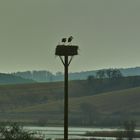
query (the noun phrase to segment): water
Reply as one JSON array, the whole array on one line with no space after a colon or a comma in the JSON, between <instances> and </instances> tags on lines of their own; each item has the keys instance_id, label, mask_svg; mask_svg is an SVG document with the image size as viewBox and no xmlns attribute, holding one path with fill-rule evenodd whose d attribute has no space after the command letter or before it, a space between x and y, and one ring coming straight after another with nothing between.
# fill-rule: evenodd
<instances>
[{"instance_id":1,"label":"water","mask_svg":"<svg viewBox=\"0 0 140 140\"><path fill-rule=\"evenodd\" d=\"M42 135L44 139L49 138L51 138L53 140L56 138L63 138L64 134L64 128L62 127L25 127L25 129L31 131L36 132L40 134L41 137ZM69 127L69 137L70 139L74 139L78 138L76 139L80 138L78 139L83 138L91 138L89 137L81 136L81 135L86 133L88 130L88 132L99 131L106 131L104 130L108 131L106 130L111 131L115 130L117 129L112 129L102 128L104 129L98 128L89 128L73 127ZM113 139L112 137L111 140Z\"/></svg>"},{"instance_id":2,"label":"water","mask_svg":"<svg viewBox=\"0 0 140 140\"><path fill-rule=\"evenodd\" d=\"M38 136L45 138L43 139L45 140L47 138L52 138L50 139L55 140L57 138L63 138L64 134L64 128L62 127L25 127L26 130L30 131L37 132ZM91 138L89 137L81 136L81 135L86 133L88 130L88 132L99 131L110 131L119 130L117 129L101 128L85 128L81 127L83 128L79 127L69 127L69 138L72 139L88 138ZM116 140L116 138L104 138L104 139L109 140ZM97 138L103 139L103 138L104 137L99 137ZM133 140L137 140L139 139L135 139Z\"/></svg>"}]
</instances>

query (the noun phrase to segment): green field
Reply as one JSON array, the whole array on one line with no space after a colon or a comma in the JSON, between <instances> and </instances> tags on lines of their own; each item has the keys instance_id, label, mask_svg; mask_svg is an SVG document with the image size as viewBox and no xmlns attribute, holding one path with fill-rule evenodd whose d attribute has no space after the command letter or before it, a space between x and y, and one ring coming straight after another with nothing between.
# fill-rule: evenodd
<instances>
[{"instance_id":1,"label":"green field","mask_svg":"<svg viewBox=\"0 0 140 140\"><path fill-rule=\"evenodd\" d=\"M30 84L8 85L0 85L0 121L6 120L10 120L28 122L39 122L43 121L50 124L62 125L63 121L63 82L58 82L54 83L38 83ZM91 94L91 90L88 89L87 81L71 81L69 85L69 119L73 126L74 122L81 121L76 125L80 125L85 120L90 120L89 116L93 117L100 116L100 120L93 119L91 124L95 124L98 122L106 122L110 120L113 121L115 120L120 121L131 118L137 120L139 125L140 118L140 101L139 103L140 95L140 87L130 88L125 89L121 90L116 90L105 92L101 92L97 94ZM84 123L84 124L88 125L88 122Z\"/></svg>"},{"instance_id":2,"label":"green field","mask_svg":"<svg viewBox=\"0 0 140 140\"><path fill-rule=\"evenodd\" d=\"M97 95L88 96L78 97L70 97L69 100L69 106L70 110L74 111L79 110L80 104L84 103L88 103L92 105L97 107L98 109L104 113L108 113L123 112L128 110L133 113L134 112L140 112L140 101L139 103L140 97L140 87L136 87L138 88L133 88L129 89L116 91L104 93ZM13 111L22 112L28 112L39 111L37 112L46 111L58 111L59 109L58 107L63 104L63 101L61 99L57 100L50 99L47 103L40 104L29 106L25 108L16 109Z\"/></svg>"}]
</instances>

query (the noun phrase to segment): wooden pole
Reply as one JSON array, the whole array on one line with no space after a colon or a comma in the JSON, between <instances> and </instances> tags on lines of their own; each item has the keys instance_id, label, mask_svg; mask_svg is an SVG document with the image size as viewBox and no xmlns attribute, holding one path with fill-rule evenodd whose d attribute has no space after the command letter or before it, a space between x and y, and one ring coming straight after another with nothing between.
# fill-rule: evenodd
<instances>
[{"instance_id":1,"label":"wooden pole","mask_svg":"<svg viewBox=\"0 0 140 140\"><path fill-rule=\"evenodd\" d=\"M68 140L68 64L69 66L68 61L68 56L64 56L65 61L64 59L65 65L64 64L65 70L65 76L64 81L65 79L64 83L65 81L64 94L65 92L64 97L64 140Z\"/></svg>"}]
</instances>

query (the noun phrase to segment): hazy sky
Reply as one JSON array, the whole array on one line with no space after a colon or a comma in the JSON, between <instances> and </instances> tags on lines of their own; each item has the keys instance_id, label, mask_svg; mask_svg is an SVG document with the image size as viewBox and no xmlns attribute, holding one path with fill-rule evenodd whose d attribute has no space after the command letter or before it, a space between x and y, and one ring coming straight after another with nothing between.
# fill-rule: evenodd
<instances>
[{"instance_id":1,"label":"hazy sky","mask_svg":"<svg viewBox=\"0 0 140 140\"><path fill-rule=\"evenodd\" d=\"M53 72L59 71L63 71L63 66L59 58L54 55L56 46L62 37L74 36L73 44L78 44L80 48L79 55L74 58L70 66L70 71L79 71L92 70L106 68L129 67L140 66L140 0L0 0L0 72L7 72L31 70L49 70Z\"/></svg>"}]
</instances>

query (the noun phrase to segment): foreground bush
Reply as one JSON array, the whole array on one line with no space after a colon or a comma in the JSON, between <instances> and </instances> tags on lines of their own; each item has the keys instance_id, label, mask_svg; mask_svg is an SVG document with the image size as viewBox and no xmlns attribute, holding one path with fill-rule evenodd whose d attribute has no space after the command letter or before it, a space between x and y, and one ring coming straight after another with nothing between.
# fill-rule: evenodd
<instances>
[{"instance_id":1,"label":"foreground bush","mask_svg":"<svg viewBox=\"0 0 140 140\"><path fill-rule=\"evenodd\" d=\"M20 126L16 123L9 123L3 126L0 126L0 140L40 140L34 137L34 133L28 132L24 130L22 126Z\"/></svg>"}]
</instances>

